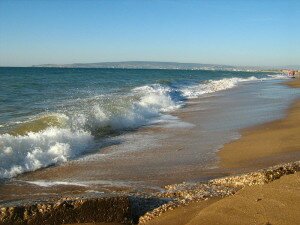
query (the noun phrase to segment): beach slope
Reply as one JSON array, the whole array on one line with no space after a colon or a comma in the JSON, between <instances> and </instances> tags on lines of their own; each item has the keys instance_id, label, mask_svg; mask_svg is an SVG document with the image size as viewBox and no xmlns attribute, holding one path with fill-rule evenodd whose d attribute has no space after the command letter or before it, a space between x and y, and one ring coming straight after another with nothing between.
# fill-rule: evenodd
<instances>
[{"instance_id":1,"label":"beach slope","mask_svg":"<svg viewBox=\"0 0 300 225\"><path fill-rule=\"evenodd\" d=\"M251 186L246 187L236 193L235 195L221 199L212 199L205 201L196 202L184 207L180 207L157 218L147 223L149 225L183 225L187 224L192 225L238 225L242 224L279 225L288 225L299 224L300 218L299 208L300 206L300 172L294 174L285 176L268 184ZM220 160L220 166L224 169L228 169L232 170L244 168L253 168L253 170L288 161L300 160L300 100L297 99L288 112L285 118L242 131L242 137L238 140L225 145L223 149L219 152ZM300 79L296 79L286 84L294 88L300 88Z\"/></svg>"},{"instance_id":2,"label":"beach slope","mask_svg":"<svg viewBox=\"0 0 300 225\"><path fill-rule=\"evenodd\" d=\"M300 114L300 100L298 99L290 108L285 118L264 124L248 129L242 130L242 137L236 141L227 144L219 152L220 162L220 166L224 168L252 168L254 169L267 167L276 164L292 161L300 157ZM287 85L296 88L300 87L300 79L296 79L291 82L288 82Z\"/></svg>"}]
</instances>

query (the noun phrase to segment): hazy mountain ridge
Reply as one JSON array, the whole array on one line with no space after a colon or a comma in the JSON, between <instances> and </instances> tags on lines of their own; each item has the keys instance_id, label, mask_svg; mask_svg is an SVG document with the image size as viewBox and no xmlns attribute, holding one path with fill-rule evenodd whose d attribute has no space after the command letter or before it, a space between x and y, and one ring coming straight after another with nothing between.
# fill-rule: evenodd
<instances>
[{"instance_id":1,"label":"hazy mountain ridge","mask_svg":"<svg viewBox=\"0 0 300 225\"><path fill-rule=\"evenodd\" d=\"M278 66L274 67L268 66L237 66L214 64L190 63L169 62L149 61L124 61L120 62L111 62L89 63L84 63L62 64L49 64L33 65L33 67L46 67L69 68L108 68L131 69L166 69L199 70L216 70L245 71L259 71L270 70L275 71L283 69L300 69L300 65Z\"/></svg>"},{"instance_id":2,"label":"hazy mountain ridge","mask_svg":"<svg viewBox=\"0 0 300 225\"><path fill-rule=\"evenodd\" d=\"M234 66L224 65L212 64L190 63L165 62L145 61L125 61L123 62L112 62L90 63L85 63L63 64L47 64L35 65L32 67L48 67L71 68L110 68L133 69L185 69L206 70L204 69L211 70L233 70L238 69L238 68Z\"/></svg>"}]
</instances>

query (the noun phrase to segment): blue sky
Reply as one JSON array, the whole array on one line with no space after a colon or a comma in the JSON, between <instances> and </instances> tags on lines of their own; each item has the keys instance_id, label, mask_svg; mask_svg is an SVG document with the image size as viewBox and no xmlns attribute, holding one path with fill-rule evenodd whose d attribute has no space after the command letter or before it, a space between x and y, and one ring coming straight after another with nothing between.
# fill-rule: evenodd
<instances>
[{"instance_id":1,"label":"blue sky","mask_svg":"<svg viewBox=\"0 0 300 225\"><path fill-rule=\"evenodd\" d=\"M55 63L63 63L141 60L209 63L239 65L291 65L300 64L300 0L258 0L215 0L209 1L169 0L141 0L137 1L113 0L102 1L90 0L52 0L28 1L0 0L0 66L29 66L34 64Z\"/></svg>"}]
</instances>

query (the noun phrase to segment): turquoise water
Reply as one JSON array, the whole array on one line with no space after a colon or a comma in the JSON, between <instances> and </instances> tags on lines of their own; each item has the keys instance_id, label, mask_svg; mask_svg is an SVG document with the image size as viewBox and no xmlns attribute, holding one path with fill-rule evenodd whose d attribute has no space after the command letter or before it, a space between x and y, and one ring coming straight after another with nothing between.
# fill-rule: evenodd
<instances>
[{"instance_id":1,"label":"turquoise water","mask_svg":"<svg viewBox=\"0 0 300 225\"><path fill-rule=\"evenodd\" d=\"M71 159L90 152L98 148L104 138L145 126L157 123L167 123L175 119L169 113L185 106L187 100L233 88L242 83L253 82L262 82L274 79L282 79L282 75L258 72L204 71L180 70L91 69L53 68L0 68L0 178L9 178L21 173L38 169L53 164L66 162Z\"/></svg>"}]
</instances>

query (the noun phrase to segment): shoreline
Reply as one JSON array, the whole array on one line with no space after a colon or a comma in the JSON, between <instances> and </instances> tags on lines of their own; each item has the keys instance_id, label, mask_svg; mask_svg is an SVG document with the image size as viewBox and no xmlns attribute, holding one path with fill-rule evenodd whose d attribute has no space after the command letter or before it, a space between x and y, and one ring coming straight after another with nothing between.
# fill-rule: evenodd
<instances>
[{"instance_id":1,"label":"shoreline","mask_svg":"<svg viewBox=\"0 0 300 225\"><path fill-rule=\"evenodd\" d=\"M254 159L262 158L261 162L251 167L248 166L247 171L237 170L236 174L243 174L234 177L235 173L228 172L243 166L247 166L243 160L237 159L237 167L224 166L221 164L224 171L232 176L214 179L207 182L185 183L186 182L164 186L161 191L152 194L138 193L121 193L115 192L111 194L93 194L63 195L62 198L53 198L49 203L49 199L44 201L38 202L25 203L21 201L8 204L3 203L1 207L0 216L0 224L11 224L12 219L18 219L21 225L23 221L31 221L31 224L38 224L46 218L51 218L59 224L59 217L64 216L64 222L72 223L113 222L118 224L125 223L129 224L136 223L153 225L168 224L163 220L174 212L176 216L193 219L199 212L205 211L207 207L212 207L216 204L219 205L230 196L234 196L247 186L252 186L257 185L263 187L268 183L279 178L284 175L292 174L300 170L300 162L281 164L267 169L257 170L268 167L268 163L274 165L276 161L269 161L283 156L288 152L295 153L298 149L287 149L289 150L278 152L272 151L260 158L256 150ZM274 126L278 128L278 122L282 123L290 118L291 114L295 114L296 122L300 112L300 100L297 99L293 107L289 109L285 118L254 127L250 129L254 136L257 132L254 129L274 130ZM228 143L221 151L227 152L226 148L243 140L246 134L243 134L241 138L236 141ZM292 87L298 87L300 80L295 80L286 83ZM290 162L295 160L294 154L286 156L283 162ZM96 210L101 216L96 217L88 211ZM291 184L297 178L287 178ZM279 128L287 128L291 124L285 124L285 126L279 126ZM298 148L298 142L296 138L296 148ZM185 224L182 220L178 225ZM258 172L245 173L250 171L256 171ZM283 185L280 181L279 188ZM74 214L77 210L78 215ZM239 146L240 150L244 148Z\"/></svg>"}]
</instances>

